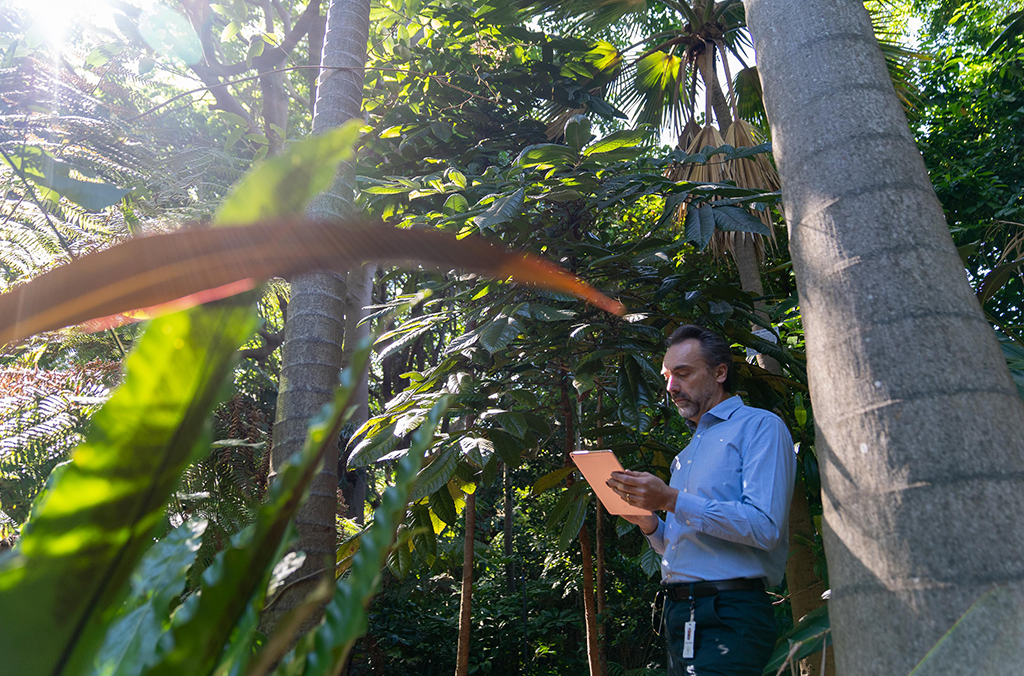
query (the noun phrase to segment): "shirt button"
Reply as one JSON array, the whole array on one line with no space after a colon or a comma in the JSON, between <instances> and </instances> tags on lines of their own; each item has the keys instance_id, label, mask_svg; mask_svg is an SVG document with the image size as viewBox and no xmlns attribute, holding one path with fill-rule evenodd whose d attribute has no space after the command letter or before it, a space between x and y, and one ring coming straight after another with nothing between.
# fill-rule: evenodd
<instances>
[{"instance_id":1,"label":"shirt button","mask_svg":"<svg viewBox=\"0 0 1024 676\"><path fill-rule=\"evenodd\" d=\"M688 525L690 525L690 521L688 520L687 519L685 523Z\"/></svg>"},{"instance_id":2,"label":"shirt button","mask_svg":"<svg viewBox=\"0 0 1024 676\"><path fill-rule=\"evenodd\" d=\"M683 491L685 493L689 492L688 491L688 490L684 488Z\"/></svg>"},{"instance_id":3,"label":"shirt button","mask_svg":"<svg viewBox=\"0 0 1024 676\"><path fill-rule=\"evenodd\" d=\"M692 460L687 460L687 464L692 464Z\"/></svg>"}]
</instances>

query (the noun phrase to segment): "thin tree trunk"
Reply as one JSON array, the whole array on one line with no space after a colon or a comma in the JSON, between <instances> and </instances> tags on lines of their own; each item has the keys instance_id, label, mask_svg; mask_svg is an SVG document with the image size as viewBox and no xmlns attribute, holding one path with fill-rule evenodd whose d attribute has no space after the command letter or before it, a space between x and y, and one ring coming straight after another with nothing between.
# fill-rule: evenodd
<instances>
[{"instance_id":1,"label":"thin tree trunk","mask_svg":"<svg viewBox=\"0 0 1024 676\"><path fill-rule=\"evenodd\" d=\"M860 0L745 0L780 174L806 334L808 365L823 483L824 535L832 586L830 606L838 671L842 674L906 674L976 601L998 584L1006 595L1020 595L1024 573L1024 410L1000 349L970 287L876 41L869 18ZM973 640L948 653L942 673L1007 674L1019 672L1019 651L994 652L988 640ZM983 622L1019 646L1024 630L995 611Z\"/></svg>"},{"instance_id":2,"label":"thin tree trunk","mask_svg":"<svg viewBox=\"0 0 1024 676\"><path fill-rule=\"evenodd\" d=\"M604 516L604 509L599 500L595 502L596 516L595 536L596 572L595 586L596 590L596 607L598 618L597 627L599 658L602 674L608 674L606 646L606 628L604 620L606 609L605 586ZM599 388L598 392L597 409L599 419L603 410L603 392ZM596 438L597 449L603 448L604 444L603 435Z\"/></svg>"},{"instance_id":3,"label":"thin tree trunk","mask_svg":"<svg viewBox=\"0 0 1024 676\"><path fill-rule=\"evenodd\" d=\"M504 516L503 520L504 538L504 554L507 560L505 567L507 588L510 592L514 592L516 588L513 555L513 500L511 476L511 468L504 463L503 481L504 503Z\"/></svg>"},{"instance_id":4,"label":"thin tree trunk","mask_svg":"<svg viewBox=\"0 0 1024 676\"><path fill-rule=\"evenodd\" d=\"M597 630L595 599L594 590L594 576L593 559L590 538L585 521L579 532L579 540L583 573L583 593L588 659L590 676L603 676L604 674L599 656L600 652Z\"/></svg>"},{"instance_id":5,"label":"thin tree trunk","mask_svg":"<svg viewBox=\"0 0 1024 676\"><path fill-rule=\"evenodd\" d=\"M705 53L697 58L697 64L705 89L705 124L711 124L711 116L712 110L718 123L720 133L724 136L732 122L728 103L717 78L717 72L715 66L714 47L713 43L705 43Z\"/></svg>"},{"instance_id":6,"label":"thin tree trunk","mask_svg":"<svg viewBox=\"0 0 1024 676\"><path fill-rule=\"evenodd\" d=\"M359 325L365 311L362 309L373 304L373 283L375 279L376 265L368 263L359 268L350 271L347 276L345 309L346 313L345 330L345 346L343 356L343 365L347 365L360 342L369 338L371 327L369 323ZM354 472L353 481L347 485L350 489L345 495L348 508L347 516L362 524L364 520L364 516L367 491L367 472L363 467ZM369 416L368 371L363 371L353 394L352 404L356 407L351 419L351 424L355 429L365 423ZM347 465L347 455L341 459L338 476L343 476Z\"/></svg>"},{"instance_id":7,"label":"thin tree trunk","mask_svg":"<svg viewBox=\"0 0 1024 676\"><path fill-rule=\"evenodd\" d=\"M458 637L456 676L468 676L470 639L471 635L471 611L473 576L474 548L476 513L475 503L476 497L475 491L467 495L465 510L465 531L464 554Z\"/></svg>"},{"instance_id":8,"label":"thin tree trunk","mask_svg":"<svg viewBox=\"0 0 1024 676\"><path fill-rule=\"evenodd\" d=\"M337 383L343 352L344 285L339 277L330 273L315 272L292 279L290 304L282 353L282 364L271 460L273 473L303 445L309 419L329 400ZM319 133L360 115L365 57L369 26L369 0L332 0L329 6L322 64L326 67L347 67L351 70L325 71L318 89L313 125L314 133ZM303 567L293 575L306 581L288 586L262 619L262 630L269 635L282 615L301 602L322 577L333 578L338 454L336 448L325 458L322 469L312 483L309 498L295 517L299 538L297 549L307 553ZM329 192L314 200L309 212L320 217L339 217L350 208L352 196L350 169L343 169ZM300 628L300 632L318 623L323 614L321 610Z\"/></svg>"}]
</instances>

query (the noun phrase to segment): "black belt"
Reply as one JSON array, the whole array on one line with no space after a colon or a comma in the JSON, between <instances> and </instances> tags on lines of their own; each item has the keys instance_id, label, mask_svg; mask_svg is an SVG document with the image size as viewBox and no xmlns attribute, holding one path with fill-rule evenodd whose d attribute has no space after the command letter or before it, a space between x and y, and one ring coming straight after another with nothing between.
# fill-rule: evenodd
<instances>
[{"instance_id":1,"label":"black belt","mask_svg":"<svg viewBox=\"0 0 1024 676\"><path fill-rule=\"evenodd\" d=\"M765 589L764 581L760 579L735 578L726 580L710 581L704 581L692 583L673 583L663 587L666 596L673 601L681 601L691 598L691 593L694 598L713 596L720 592L733 591L761 591Z\"/></svg>"}]
</instances>

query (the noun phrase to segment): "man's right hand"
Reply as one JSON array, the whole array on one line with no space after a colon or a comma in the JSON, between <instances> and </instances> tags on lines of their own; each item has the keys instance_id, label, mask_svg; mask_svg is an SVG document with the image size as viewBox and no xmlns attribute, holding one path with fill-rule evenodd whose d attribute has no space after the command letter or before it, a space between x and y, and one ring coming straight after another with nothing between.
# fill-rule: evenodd
<instances>
[{"instance_id":1,"label":"man's right hand","mask_svg":"<svg viewBox=\"0 0 1024 676\"><path fill-rule=\"evenodd\" d=\"M657 517L653 515L648 514L646 515L621 515L624 520L639 526L646 536L654 533L658 526L659 521Z\"/></svg>"}]
</instances>

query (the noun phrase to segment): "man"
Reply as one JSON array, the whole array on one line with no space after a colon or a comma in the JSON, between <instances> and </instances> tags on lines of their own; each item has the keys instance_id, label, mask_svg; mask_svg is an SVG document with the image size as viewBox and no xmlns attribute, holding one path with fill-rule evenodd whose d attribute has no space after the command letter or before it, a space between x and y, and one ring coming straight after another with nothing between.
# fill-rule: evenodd
<instances>
[{"instance_id":1,"label":"man","mask_svg":"<svg viewBox=\"0 0 1024 676\"><path fill-rule=\"evenodd\" d=\"M778 415L747 406L733 394L733 359L729 345L720 336L704 328L690 325L678 328L669 339L662 370L668 393L694 434L688 446L673 460L670 484L647 472L615 472L607 484L631 504L653 511L666 511L664 521L655 515L624 517L640 526L652 546L662 557L662 583L666 601L664 613L670 676L760 676L774 648L776 637L773 607L764 589L782 582L788 547L788 510L795 482L795 457L791 435Z\"/></svg>"}]
</instances>

